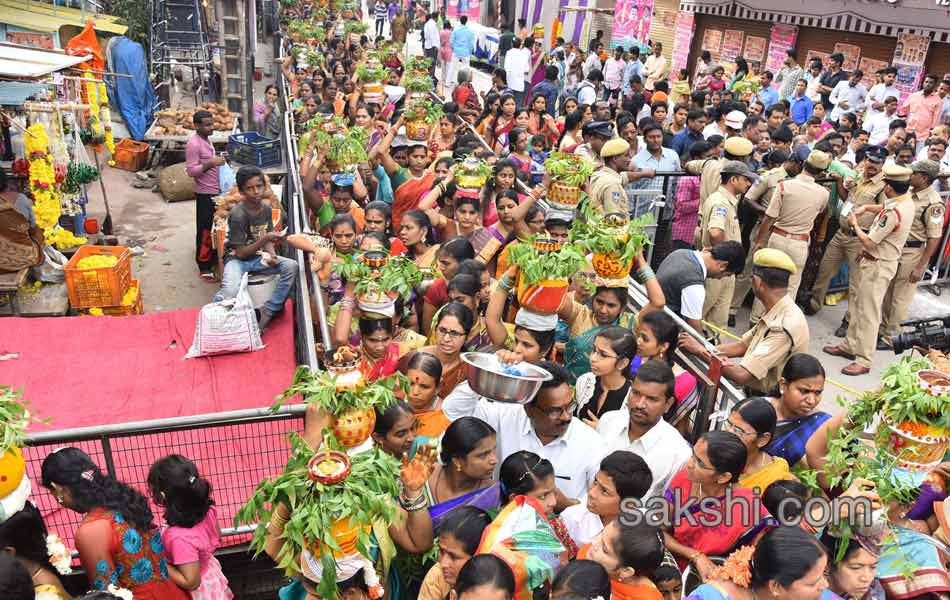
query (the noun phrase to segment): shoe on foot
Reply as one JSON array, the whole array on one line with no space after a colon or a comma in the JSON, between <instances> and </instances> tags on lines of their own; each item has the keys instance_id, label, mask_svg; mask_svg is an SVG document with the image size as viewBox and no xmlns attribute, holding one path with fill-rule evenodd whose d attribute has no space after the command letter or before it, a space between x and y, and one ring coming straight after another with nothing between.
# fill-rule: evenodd
<instances>
[{"instance_id":1,"label":"shoe on foot","mask_svg":"<svg viewBox=\"0 0 950 600\"><path fill-rule=\"evenodd\" d=\"M858 376L863 375L869 373L870 369L869 367L860 364L856 362L852 362L852 363L841 369L841 373L845 375L852 376Z\"/></svg>"},{"instance_id":2,"label":"shoe on foot","mask_svg":"<svg viewBox=\"0 0 950 600\"><path fill-rule=\"evenodd\" d=\"M259 329L261 334L265 332L274 315L267 310L263 308L260 311L260 316L258 320Z\"/></svg>"},{"instance_id":3,"label":"shoe on foot","mask_svg":"<svg viewBox=\"0 0 950 600\"><path fill-rule=\"evenodd\" d=\"M892 347L889 336L881 336L877 338L876 350L883 351L890 350Z\"/></svg>"},{"instance_id":4,"label":"shoe on foot","mask_svg":"<svg viewBox=\"0 0 950 600\"><path fill-rule=\"evenodd\" d=\"M843 350L840 346L836 345L827 345L822 348L822 351L829 355L846 358L850 360L854 360L855 356Z\"/></svg>"},{"instance_id":5,"label":"shoe on foot","mask_svg":"<svg viewBox=\"0 0 950 600\"><path fill-rule=\"evenodd\" d=\"M736 315L732 314L731 313L728 317L727 326L731 328L731 327L735 327L736 323Z\"/></svg>"},{"instance_id":6,"label":"shoe on foot","mask_svg":"<svg viewBox=\"0 0 950 600\"><path fill-rule=\"evenodd\" d=\"M806 303L803 311L807 316L811 316L817 314L821 308L821 304L817 302L817 300L811 297L807 303Z\"/></svg>"},{"instance_id":7,"label":"shoe on foot","mask_svg":"<svg viewBox=\"0 0 950 600\"><path fill-rule=\"evenodd\" d=\"M847 336L847 333L849 325L846 321L843 321L834 332L835 337L843 338Z\"/></svg>"}]
</instances>

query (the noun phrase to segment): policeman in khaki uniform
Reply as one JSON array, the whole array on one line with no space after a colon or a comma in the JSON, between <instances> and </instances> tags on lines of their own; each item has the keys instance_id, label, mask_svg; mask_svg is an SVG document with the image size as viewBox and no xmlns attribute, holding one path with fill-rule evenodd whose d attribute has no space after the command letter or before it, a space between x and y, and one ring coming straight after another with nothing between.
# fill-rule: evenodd
<instances>
[{"instance_id":1,"label":"policeman in khaki uniform","mask_svg":"<svg viewBox=\"0 0 950 600\"><path fill-rule=\"evenodd\" d=\"M585 142L577 146L574 151L575 156L582 158L596 169L601 169L604 165L600 153L604 145L614 137L614 133L613 124L608 121L592 121L583 126L582 132Z\"/></svg>"},{"instance_id":2,"label":"policeman in khaki uniform","mask_svg":"<svg viewBox=\"0 0 950 600\"><path fill-rule=\"evenodd\" d=\"M743 335L739 341L717 346L715 353L722 362L722 375L736 384L746 387L749 392L756 395L767 395L776 393L782 369L792 353L808 352L810 340L809 328L803 312L794 302L787 292L789 278L797 272L796 264L783 252L769 247L756 252L753 259L752 288L755 296L765 307L765 313L755 326ZM701 344L688 335L680 333L680 348L709 360L711 355ZM740 357L740 361L734 362L728 359Z\"/></svg>"},{"instance_id":3,"label":"policeman in khaki uniform","mask_svg":"<svg viewBox=\"0 0 950 600\"><path fill-rule=\"evenodd\" d=\"M724 158L700 159L689 161L683 167L685 171L691 174L700 176L700 213L702 214L704 206L709 196L719 188L721 182L720 173L723 166L729 161L735 161L746 162L753 151L753 143L744 137L731 137L725 141L723 146Z\"/></svg>"},{"instance_id":4,"label":"policeman in khaki uniform","mask_svg":"<svg viewBox=\"0 0 950 600\"><path fill-rule=\"evenodd\" d=\"M707 249L726 241L741 241L741 234L737 214L739 196L745 193L757 177L744 162L728 161L720 168L720 184L717 190L711 194L701 209L697 248ZM706 296L703 308L703 319L720 328L725 328L734 290L735 276L731 274L720 279L707 279L705 283Z\"/></svg>"},{"instance_id":5,"label":"policeman in khaki uniform","mask_svg":"<svg viewBox=\"0 0 950 600\"><path fill-rule=\"evenodd\" d=\"M911 166L911 194L914 204L915 212L908 239L903 248L896 276L891 282L883 302L884 316L883 325L886 334L891 335L897 332L901 323L907 319L909 306L914 296L918 282L922 277L933 255L939 247L942 238L945 214L944 205L938 193L931 187L933 182L939 176L939 163L926 160L914 162Z\"/></svg>"},{"instance_id":6,"label":"policeman in khaki uniform","mask_svg":"<svg viewBox=\"0 0 950 600\"><path fill-rule=\"evenodd\" d=\"M849 267L849 298L853 298L856 291L858 273L857 260L861 250L861 245L852 226L848 222L847 209L852 206L851 210L867 205L884 204L879 199L884 187L882 168L888 153L882 146L871 146L866 152L866 157L863 163L863 176L859 179L849 179L845 185L848 192L847 201L843 208L839 221L840 228L828 243L821 261L817 277L813 285L810 306L812 313L816 313L822 308L830 282L840 269L842 262L847 259ZM859 212L856 226L866 233L874 220L875 212ZM851 315L852 302L849 302L847 321Z\"/></svg>"},{"instance_id":7,"label":"policeman in khaki uniform","mask_svg":"<svg viewBox=\"0 0 950 600\"><path fill-rule=\"evenodd\" d=\"M828 210L829 191L814 181L830 166L832 155L819 150L812 150L805 161L802 172L795 177L778 183L752 246L752 253L764 246L780 250L790 257L796 266L796 271L790 278L788 288L789 295L794 303L808 257L810 237L817 218ZM762 302L756 301L752 309L751 324L755 324L764 312Z\"/></svg>"},{"instance_id":8,"label":"policeman in khaki uniform","mask_svg":"<svg viewBox=\"0 0 950 600\"><path fill-rule=\"evenodd\" d=\"M626 170L629 165L629 158L627 154L630 148L629 143L621 138L613 138L605 143L599 153L605 165L593 174L588 185L588 194L592 207L596 209L602 214L621 213L625 215L629 213L629 202L625 191L623 178L620 173Z\"/></svg>"},{"instance_id":9,"label":"policeman in khaki uniform","mask_svg":"<svg viewBox=\"0 0 950 600\"><path fill-rule=\"evenodd\" d=\"M745 194L743 201L753 208L759 215L759 219L750 231L750 239L753 243L757 239L761 220L768 206L770 198L779 182L797 175L801 170L801 165L808 156L810 150L804 143L793 156L781 150L773 150L772 154L777 153L778 160L782 160L783 164L762 174L759 179ZM750 251L747 255L743 273L737 274L729 321L731 327L734 323L734 317L740 307L751 290L751 275L754 253Z\"/></svg>"},{"instance_id":10,"label":"policeman in khaki uniform","mask_svg":"<svg viewBox=\"0 0 950 600\"><path fill-rule=\"evenodd\" d=\"M824 346L823 351L832 355L848 358L854 361L841 370L844 375L862 375L869 372L876 345L877 336L882 317L882 303L890 283L897 273L902 251L909 236L914 218L915 206L910 194L912 169L896 165L886 165L883 170L886 202L883 209L875 215L872 225L866 234L859 226L859 218L870 206L860 207L848 215L848 221L855 230L861 245L861 251L858 262L859 276L858 281L859 291L850 297L851 317L846 338L842 344Z\"/></svg>"}]
</instances>

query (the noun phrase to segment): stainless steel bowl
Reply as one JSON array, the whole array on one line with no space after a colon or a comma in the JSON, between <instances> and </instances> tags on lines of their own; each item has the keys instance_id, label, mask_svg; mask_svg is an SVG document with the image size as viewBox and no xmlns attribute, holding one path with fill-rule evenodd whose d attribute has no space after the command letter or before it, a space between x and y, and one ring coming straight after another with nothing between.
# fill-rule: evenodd
<instances>
[{"instance_id":1,"label":"stainless steel bowl","mask_svg":"<svg viewBox=\"0 0 950 600\"><path fill-rule=\"evenodd\" d=\"M468 382L473 391L486 398L500 402L522 404L526 404L532 401L544 381L551 380L551 374L537 366L526 363L510 366L501 364L495 355L488 353L469 352L461 354L461 359L466 363ZM517 369L522 375L507 374L506 369Z\"/></svg>"}]
</instances>

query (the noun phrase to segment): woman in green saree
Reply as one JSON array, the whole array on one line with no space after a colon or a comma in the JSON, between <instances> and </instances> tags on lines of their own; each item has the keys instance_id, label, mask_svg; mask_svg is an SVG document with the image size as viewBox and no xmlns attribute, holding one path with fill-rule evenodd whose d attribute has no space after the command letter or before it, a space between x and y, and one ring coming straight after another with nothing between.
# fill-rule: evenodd
<instances>
[{"instance_id":1,"label":"woman in green saree","mask_svg":"<svg viewBox=\"0 0 950 600\"><path fill-rule=\"evenodd\" d=\"M572 296L567 296L558 311L558 317L570 327L570 338L566 345L564 355L564 365L575 378L590 370L590 362L589 358L594 346L594 340L602 329L611 325L617 325L633 330L640 316L655 310L662 310L665 305L665 297L652 269L640 253L634 260L635 278L646 288L648 302L636 315L626 310L628 303L628 278L607 281L600 278L595 278L596 292L589 307L574 300Z\"/></svg>"}]
</instances>

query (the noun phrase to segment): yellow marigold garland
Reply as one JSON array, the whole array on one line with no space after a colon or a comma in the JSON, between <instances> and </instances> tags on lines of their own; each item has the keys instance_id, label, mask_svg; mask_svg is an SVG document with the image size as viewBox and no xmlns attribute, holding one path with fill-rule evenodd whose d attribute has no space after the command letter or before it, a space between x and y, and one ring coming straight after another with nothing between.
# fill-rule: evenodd
<instances>
[{"instance_id":1,"label":"yellow marigold garland","mask_svg":"<svg viewBox=\"0 0 950 600\"><path fill-rule=\"evenodd\" d=\"M38 226L43 229L46 243L64 249L86 243L86 238L78 237L57 225L61 212L60 204L56 188L55 173L49 146L50 142L45 127L38 122L29 127L24 141L26 154L29 163L30 187L34 200L34 209Z\"/></svg>"},{"instance_id":2,"label":"yellow marigold garland","mask_svg":"<svg viewBox=\"0 0 950 600\"><path fill-rule=\"evenodd\" d=\"M105 84L100 80L99 85L99 98L101 102L101 121L105 131L105 145L110 154L110 158L108 162L109 166L115 166L115 145L111 122L111 114L107 91Z\"/></svg>"},{"instance_id":3,"label":"yellow marigold garland","mask_svg":"<svg viewBox=\"0 0 950 600\"><path fill-rule=\"evenodd\" d=\"M100 117L99 95L96 81L89 70L87 68L84 72L84 83L86 87L87 102L90 106L90 121L91 127L97 136L103 133Z\"/></svg>"}]
</instances>

